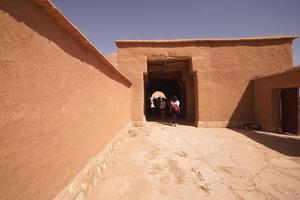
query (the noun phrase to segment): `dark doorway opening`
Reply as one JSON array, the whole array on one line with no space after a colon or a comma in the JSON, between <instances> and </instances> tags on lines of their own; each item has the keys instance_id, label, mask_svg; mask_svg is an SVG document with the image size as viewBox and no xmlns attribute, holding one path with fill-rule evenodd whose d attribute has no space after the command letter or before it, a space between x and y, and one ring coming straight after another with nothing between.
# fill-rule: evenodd
<instances>
[{"instance_id":1,"label":"dark doorway opening","mask_svg":"<svg viewBox=\"0 0 300 200\"><path fill-rule=\"evenodd\" d=\"M161 91L166 99L167 104L166 111L168 111L168 103L170 99L175 94L181 103L181 117L185 118L186 114L186 110L184 107L185 101L184 96L182 93L184 89L184 85L183 84L179 84L177 79L171 78L149 78L149 84L147 90L147 95L151 94L150 98L151 104L152 105L148 106L147 119L159 119L160 117L160 113L158 99L157 97L153 97L153 94L158 91Z\"/></svg>"},{"instance_id":2,"label":"dark doorway opening","mask_svg":"<svg viewBox=\"0 0 300 200\"><path fill-rule=\"evenodd\" d=\"M300 121L299 123L300 118L299 113L299 88L287 88L281 90L281 110L282 128L284 132L294 134L299 134L299 129Z\"/></svg>"},{"instance_id":3,"label":"dark doorway opening","mask_svg":"<svg viewBox=\"0 0 300 200\"><path fill-rule=\"evenodd\" d=\"M167 121L171 119L171 115L169 113L169 101L172 96L176 95L180 103L180 107L181 111L180 116L180 121L183 122L194 121L195 110L193 76L189 72L190 60L166 60L162 61L148 61L148 68L147 73L144 77L145 104L145 116L148 121ZM165 111L166 114L164 118L159 107L158 96L154 94L162 94L159 96L166 98L166 102L167 106Z\"/></svg>"}]
</instances>

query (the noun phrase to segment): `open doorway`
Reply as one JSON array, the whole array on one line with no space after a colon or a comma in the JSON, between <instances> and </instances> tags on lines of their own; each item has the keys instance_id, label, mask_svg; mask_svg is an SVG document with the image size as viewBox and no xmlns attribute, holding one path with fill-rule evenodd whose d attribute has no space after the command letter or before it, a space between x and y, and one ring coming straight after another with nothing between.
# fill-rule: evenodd
<instances>
[{"instance_id":1,"label":"open doorway","mask_svg":"<svg viewBox=\"0 0 300 200\"><path fill-rule=\"evenodd\" d=\"M286 88L281 90L281 116L282 130L287 133L299 135L300 133L300 105L299 88Z\"/></svg>"},{"instance_id":2,"label":"open doorway","mask_svg":"<svg viewBox=\"0 0 300 200\"><path fill-rule=\"evenodd\" d=\"M180 102L180 107L181 111L180 116L180 121L189 122L193 122L195 117L195 108L194 85L193 76L189 72L190 60L168 59L170 60L156 60L148 61L147 69L147 73L144 77L145 105L145 115L147 120L156 121L166 121L170 120L171 116L169 114L169 107L168 107L170 98L175 95ZM162 117L159 105L160 100L165 100L166 104L167 104L165 117Z\"/></svg>"}]
</instances>

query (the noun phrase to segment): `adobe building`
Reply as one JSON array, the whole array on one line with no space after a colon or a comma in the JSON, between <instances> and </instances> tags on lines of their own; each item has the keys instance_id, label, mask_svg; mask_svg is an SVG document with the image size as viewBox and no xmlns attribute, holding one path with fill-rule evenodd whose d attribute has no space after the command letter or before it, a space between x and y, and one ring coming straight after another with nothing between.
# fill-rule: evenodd
<instances>
[{"instance_id":1,"label":"adobe building","mask_svg":"<svg viewBox=\"0 0 300 200\"><path fill-rule=\"evenodd\" d=\"M76 27L48 0L1 0L0 5L0 86L0 199L83 199L90 188L97 183L100 174L106 167L115 150L126 135L133 122L143 123L148 115L146 101L149 95L156 90L161 90L168 96L176 94L181 102L183 118L201 127L238 127L246 122L255 122L261 125L262 130L278 132L285 131L296 134L299 130L297 110L300 82L300 67L293 67L292 55L292 43L296 36L281 36L246 38L218 39L168 40L131 41L123 40L116 42L118 49L115 55L108 59L100 53Z\"/></svg>"},{"instance_id":2,"label":"adobe building","mask_svg":"<svg viewBox=\"0 0 300 200\"><path fill-rule=\"evenodd\" d=\"M281 133L285 133L284 132L293 134L300 135L300 70L300 66L295 66L295 67L284 70L259 77L253 80L254 86L254 96L253 94L254 102L254 117L255 121L261 124L261 128L266 131Z\"/></svg>"},{"instance_id":3,"label":"adobe building","mask_svg":"<svg viewBox=\"0 0 300 200\"><path fill-rule=\"evenodd\" d=\"M188 120L192 120L196 126L205 127L240 127L242 124L256 121L261 122L257 116L259 111L255 107L253 82L251 80L262 75L293 68L292 47L292 41L297 37L291 36L274 36L272 37L240 38L222 39L201 39L179 40L120 40L115 42L118 48L116 61L118 69L122 71L132 82L131 101L131 120L140 122L144 121L147 115L146 100L154 91L160 90L165 93L169 97L175 94L181 100L183 116ZM262 122L262 127L267 130L274 129L270 124Z\"/></svg>"}]
</instances>

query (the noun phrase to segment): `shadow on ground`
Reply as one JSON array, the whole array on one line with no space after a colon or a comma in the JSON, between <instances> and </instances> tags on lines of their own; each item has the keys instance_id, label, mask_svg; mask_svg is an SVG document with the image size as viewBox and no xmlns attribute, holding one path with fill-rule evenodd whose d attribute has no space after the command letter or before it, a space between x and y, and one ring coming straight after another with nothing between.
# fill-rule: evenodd
<instances>
[{"instance_id":1,"label":"shadow on ground","mask_svg":"<svg viewBox=\"0 0 300 200\"><path fill-rule=\"evenodd\" d=\"M249 138L269 148L285 155L290 156L299 157L300 155L300 138L286 137L281 136L283 135L277 134L279 135L274 135L252 131L239 129L231 129L234 131L244 135Z\"/></svg>"},{"instance_id":2,"label":"shadow on ground","mask_svg":"<svg viewBox=\"0 0 300 200\"><path fill-rule=\"evenodd\" d=\"M170 118L163 119L159 118L148 118L147 121L150 122L156 122L163 125L173 126L174 124L172 119ZM177 124L180 125L194 126L194 122L185 120L186 119L178 119Z\"/></svg>"}]
</instances>

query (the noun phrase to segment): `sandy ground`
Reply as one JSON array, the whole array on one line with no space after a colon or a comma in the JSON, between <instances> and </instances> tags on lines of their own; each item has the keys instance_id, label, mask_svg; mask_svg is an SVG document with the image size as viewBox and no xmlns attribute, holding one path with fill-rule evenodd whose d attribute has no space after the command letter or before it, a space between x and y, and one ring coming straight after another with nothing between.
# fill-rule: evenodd
<instances>
[{"instance_id":1,"label":"sandy ground","mask_svg":"<svg viewBox=\"0 0 300 200\"><path fill-rule=\"evenodd\" d=\"M136 135L126 139L112 159L108 167L103 173L98 184L88 195L88 200L115 200L119 199L123 200L176 199L256 199L300 199L300 138L264 133L217 128L207 129L181 125L175 127L154 122L149 122L143 127L136 127L131 130L131 134Z\"/></svg>"}]
</instances>

